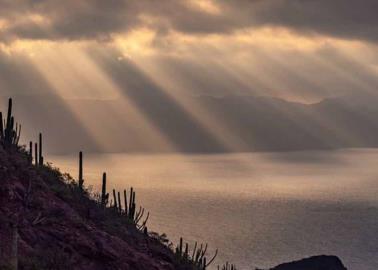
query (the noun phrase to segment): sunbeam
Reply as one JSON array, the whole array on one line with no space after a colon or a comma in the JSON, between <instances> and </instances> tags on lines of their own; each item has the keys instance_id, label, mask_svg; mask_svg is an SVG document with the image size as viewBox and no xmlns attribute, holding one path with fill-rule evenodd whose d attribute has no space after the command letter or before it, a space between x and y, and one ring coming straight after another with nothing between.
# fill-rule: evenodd
<instances>
[{"instance_id":1,"label":"sunbeam","mask_svg":"<svg viewBox=\"0 0 378 270\"><path fill-rule=\"evenodd\" d=\"M130 126L136 123L138 128L143 136L143 143L150 143L152 148L158 144L164 149L173 149L171 144L154 128L153 124L148 121L131 102L121 96L118 88L90 58L83 48L78 47L73 44L48 44L44 47L40 47L40 50L33 52L33 48L29 49L34 53L30 56L30 60L41 74L45 77L54 93L66 100L66 105L77 118L102 149L107 149L111 147L113 142L110 136L120 136L120 141L128 135L117 132L117 126L122 125ZM93 111L87 111L80 106L80 102L72 102L72 100L97 100L106 101L117 100L122 111L117 111L108 107L106 112L96 111L96 116L92 115Z\"/></svg>"}]
</instances>

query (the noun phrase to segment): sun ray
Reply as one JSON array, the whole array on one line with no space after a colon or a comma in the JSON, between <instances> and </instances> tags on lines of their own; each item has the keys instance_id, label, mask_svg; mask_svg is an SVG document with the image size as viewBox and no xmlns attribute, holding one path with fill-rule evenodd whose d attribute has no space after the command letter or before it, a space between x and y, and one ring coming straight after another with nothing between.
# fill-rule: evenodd
<instances>
[{"instance_id":1,"label":"sun ray","mask_svg":"<svg viewBox=\"0 0 378 270\"><path fill-rule=\"evenodd\" d=\"M124 111L132 120L132 122L137 123L145 136L144 141L153 144L157 144L166 149L174 149L173 145L141 114L139 109L131 102L120 94L120 90L112 81L90 58L87 54L84 49L72 44L55 45L55 44L50 46L46 46L43 51L39 50L38 53L33 54L30 58L34 65L50 84L54 92L65 99L67 107L74 113L81 123L92 135L97 143L104 149L109 149L113 142L110 138L109 131L113 128L126 123L130 119L125 119L121 112L112 110L104 112L99 111L99 115L102 113L107 116L103 118L104 129L98 125L97 119L93 119L93 115L88 114L79 107L74 106L78 103L68 101L71 99L98 100L108 101L117 100Z\"/></svg>"}]
</instances>

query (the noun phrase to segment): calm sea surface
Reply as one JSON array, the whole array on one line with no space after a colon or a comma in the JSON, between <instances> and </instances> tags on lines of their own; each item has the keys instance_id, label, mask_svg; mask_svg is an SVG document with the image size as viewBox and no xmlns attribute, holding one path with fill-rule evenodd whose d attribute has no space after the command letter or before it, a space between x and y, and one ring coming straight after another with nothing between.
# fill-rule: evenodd
<instances>
[{"instance_id":1,"label":"calm sea surface","mask_svg":"<svg viewBox=\"0 0 378 270\"><path fill-rule=\"evenodd\" d=\"M341 258L349 270L378 270L378 150L351 150L298 152L292 153L264 153L209 155L152 155L118 154L85 155L84 164L85 183L95 190L100 190L102 172L107 171L109 187L121 190L133 186L137 192L137 202L150 211L149 229L167 234L170 240L176 243L181 236L191 244L195 241L208 242L211 251L218 247L220 253L214 265L227 261L235 263L240 269L269 268L279 263L319 254L334 254ZM48 156L48 161L77 177L77 156Z\"/></svg>"}]
</instances>

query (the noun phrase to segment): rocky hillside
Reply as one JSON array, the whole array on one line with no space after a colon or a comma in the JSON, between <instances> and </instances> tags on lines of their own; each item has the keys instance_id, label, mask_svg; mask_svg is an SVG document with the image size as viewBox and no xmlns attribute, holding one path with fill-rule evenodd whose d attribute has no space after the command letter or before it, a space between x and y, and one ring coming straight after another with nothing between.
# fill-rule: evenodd
<instances>
[{"instance_id":1,"label":"rocky hillside","mask_svg":"<svg viewBox=\"0 0 378 270\"><path fill-rule=\"evenodd\" d=\"M27 155L15 151L7 152L0 146L0 237L1 241L0 260L3 268L10 264L18 257L19 269L144 269L180 269L175 260L173 252L158 240L142 233L134 226L121 217L106 210L101 209L95 201L90 199L86 193L79 190L77 185L66 175L61 174L58 170L45 166L37 168L29 163Z\"/></svg>"}]
</instances>

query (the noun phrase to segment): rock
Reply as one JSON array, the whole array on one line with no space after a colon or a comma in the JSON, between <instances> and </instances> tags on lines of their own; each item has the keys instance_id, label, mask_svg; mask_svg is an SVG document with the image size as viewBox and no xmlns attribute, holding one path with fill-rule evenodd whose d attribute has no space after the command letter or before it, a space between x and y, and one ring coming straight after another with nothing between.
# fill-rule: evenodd
<instances>
[{"instance_id":1,"label":"rock","mask_svg":"<svg viewBox=\"0 0 378 270\"><path fill-rule=\"evenodd\" d=\"M339 258L335 256L327 256L324 255L320 256L316 256L308 258L307 258L297 261L281 264L271 269L272 270L347 270L347 269L343 264Z\"/></svg>"}]
</instances>

